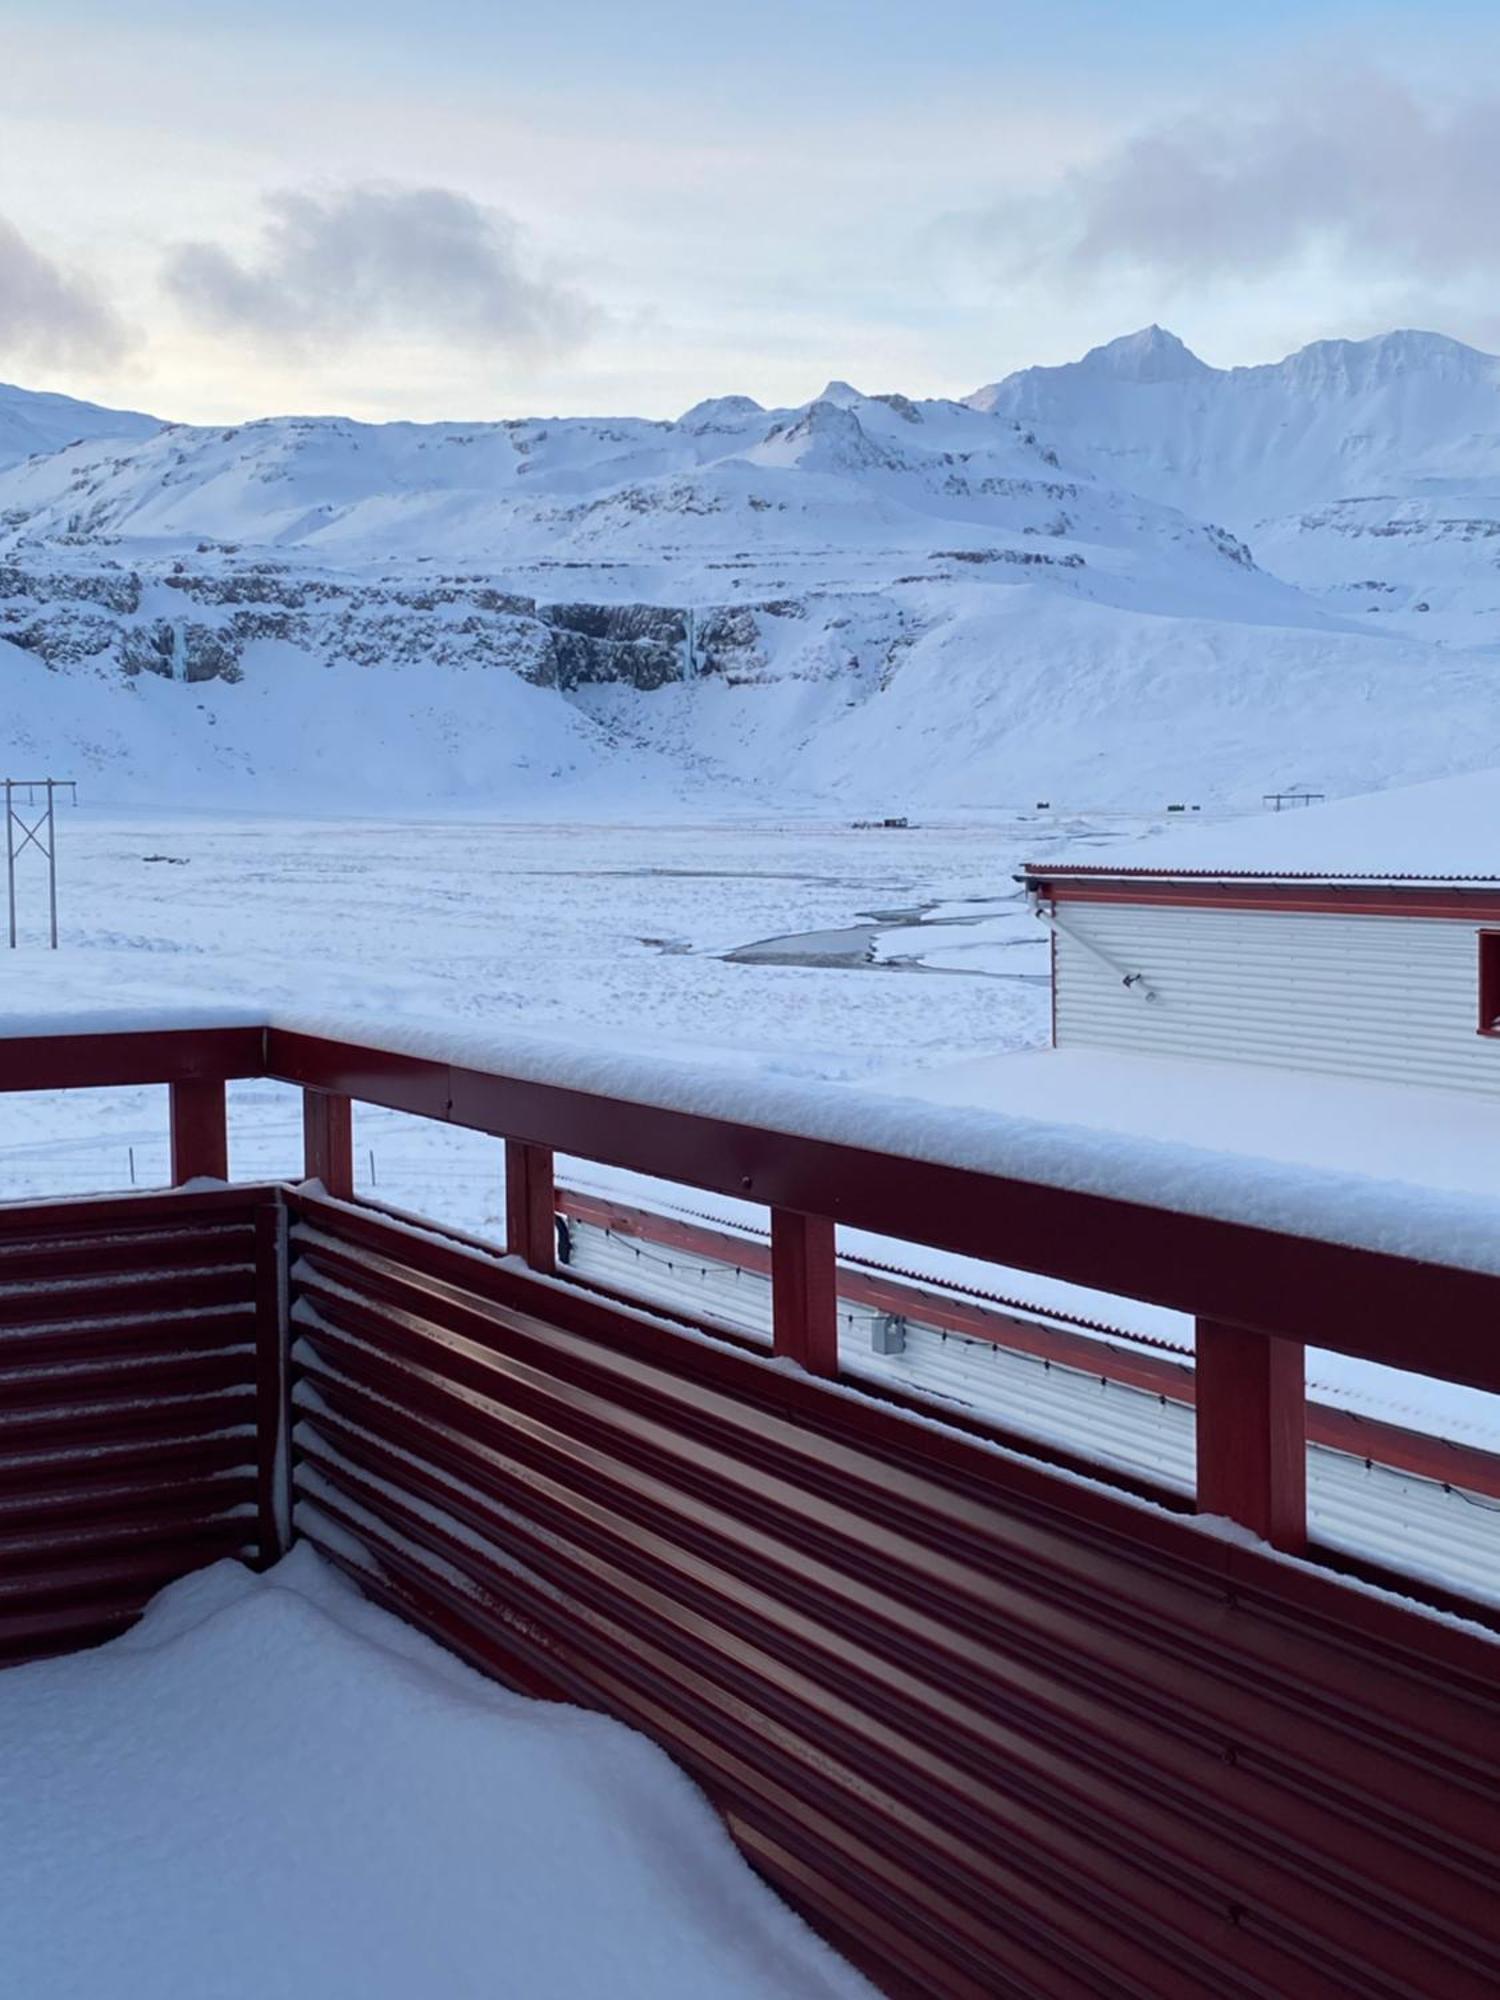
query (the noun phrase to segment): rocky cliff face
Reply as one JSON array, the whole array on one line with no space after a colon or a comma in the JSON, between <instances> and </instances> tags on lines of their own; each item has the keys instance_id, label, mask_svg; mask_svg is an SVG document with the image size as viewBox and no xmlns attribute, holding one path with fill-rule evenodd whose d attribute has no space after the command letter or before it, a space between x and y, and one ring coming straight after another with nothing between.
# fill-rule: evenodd
<instances>
[{"instance_id":1,"label":"rocky cliff face","mask_svg":"<svg viewBox=\"0 0 1500 2000\"><path fill-rule=\"evenodd\" d=\"M759 615L786 615L788 605L700 607L693 613L692 655L689 659L689 613L682 607L641 603L547 602L499 587L483 576L439 575L360 582L260 558L236 565L207 549L197 559L177 558L155 566L88 565L75 559L0 563L0 637L58 670L85 664L190 683L243 680L247 650L266 641L292 646L323 667L425 663L435 669L500 668L562 693L607 682L647 692L692 675L739 673L761 664Z\"/></svg>"}]
</instances>

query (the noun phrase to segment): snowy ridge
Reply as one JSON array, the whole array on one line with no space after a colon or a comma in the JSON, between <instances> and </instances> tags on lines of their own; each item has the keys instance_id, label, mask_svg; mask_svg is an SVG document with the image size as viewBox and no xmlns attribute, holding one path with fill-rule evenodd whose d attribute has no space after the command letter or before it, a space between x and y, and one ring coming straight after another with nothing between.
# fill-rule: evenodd
<instances>
[{"instance_id":1,"label":"snowy ridge","mask_svg":"<svg viewBox=\"0 0 1500 2000\"><path fill-rule=\"evenodd\" d=\"M1405 330L1363 341L1320 340L1276 364L1220 370L1205 365L1170 334L1155 327L1094 350L1074 364L1024 370L974 393L971 406L1040 428L1135 491L1226 523L1273 572L1319 593L1332 606L1402 632L1479 644L1500 637L1500 595L1490 586L1494 560L1484 552L1500 532L1500 359L1439 334Z\"/></svg>"},{"instance_id":2,"label":"snowy ridge","mask_svg":"<svg viewBox=\"0 0 1500 2000\"><path fill-rule=\"evenodd\" d=\"M54 393L30 391L0 383L0 469L35 456L50 455L70 445L104 438L143 439L160 428L160 420L142 413L115 410Z\"/></svg>"}]
</instances>

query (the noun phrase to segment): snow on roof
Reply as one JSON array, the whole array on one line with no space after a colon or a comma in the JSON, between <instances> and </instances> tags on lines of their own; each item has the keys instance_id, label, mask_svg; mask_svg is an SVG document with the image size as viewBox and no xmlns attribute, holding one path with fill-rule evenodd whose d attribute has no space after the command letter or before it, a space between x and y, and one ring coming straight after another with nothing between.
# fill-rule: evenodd
<instances>
[{"instance_id":1,"label":"snow on roof","mask_svg":"<svg viewBox=\"0 0 1500 2000\"><path fill-rule=\"evenodd\" d=\"M1500 886L1500 770L1490 769L1325 804L1303 806L1211 826L1158 828L1131 847L1072 846L1027 865L1028 874L1296 879Z\"/></svg>"},{"instance_id":2,"label":"snow on roof","mask_svg":"<svg viewBox=\"0 0 1500 2000\"><path fill-rule=\"evenodd\" d=\"M1419 1211L1441 1192L1493 1202L1500 1194L1500 1112L1492 1103L1455 1091L1277 1071L1260 1066L1080 1048L1000 1054L881 1079L883 1089L1005 1117L1043 1115L1109 1136L1150 1132L1159 1142L1237 1156L1246 1187L1296 1171L1354 1176ZM1317 1398L1373 1417L1500 1451L1500 1397L1331 1352L1309 1353L1308 1380ZM909 1245L904 1254L925 1273L963 1285L985 1284L1026 1300L1034 1307L1186 1347L1192 1345L1192 1325L1183 1315Z\"/></svg>"},{"instance_id":3,"label":"snow on roof","mask_svg":"<svg viewBox=\"0 0 1500 2000\"><path fill-rule=\"evenodd\" d=\"M1260 1065L1080 1047L970 1057L939 1068L882 1078L882 1091L1005 1117L1038 1118L1103 1133L1148 1134L1159 1143L1209 1149L1274 1173L1277 1167L1356 1175L1377 1181L1500 1199L1500 1106L1462 1091L1286 1071Z\"/></svg>"}]
</instances>

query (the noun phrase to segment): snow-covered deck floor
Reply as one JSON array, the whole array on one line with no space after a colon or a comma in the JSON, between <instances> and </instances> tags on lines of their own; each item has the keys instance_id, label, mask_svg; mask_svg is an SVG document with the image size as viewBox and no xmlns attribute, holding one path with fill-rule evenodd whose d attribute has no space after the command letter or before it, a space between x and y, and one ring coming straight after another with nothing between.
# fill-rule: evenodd
<instances>
[{"instance_id":1,"label":"snow-covered deck floor","mask_svg":"<svg viewBox=\"0 0 1500 2000\"><path fill-rule=\"evenodd\" d=\"M0 1673L0 1991L32 2000L165 2000L414 2000L439 1993L449 2000L789 2000L866 2000L871 1990L752 1875L701 1795L662 1753L622 1725L575 1709L530 1701L501 1689L363 1599L303 1547L264 1579L226 1562L172 1586L132 1632L102 1649Z\"/></svg>"}]
</instances>

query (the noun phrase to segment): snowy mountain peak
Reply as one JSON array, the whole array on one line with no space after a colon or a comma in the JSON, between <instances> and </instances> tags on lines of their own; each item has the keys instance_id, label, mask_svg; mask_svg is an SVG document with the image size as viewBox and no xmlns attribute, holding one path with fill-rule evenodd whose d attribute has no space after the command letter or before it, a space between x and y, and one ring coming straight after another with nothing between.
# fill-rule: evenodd
<instances>
[{"instance_id":1,"label":"snowy mountain peak","mask_svg":"<svg viewBox=\"0 0 1500 2000\"><path fill-rule=\"evenodd\" d=\"M1085 394L1107 393L1116 383L1128 387L1209 383L1221 378L1222 373L1200 360L1176 335L1154 324L1089 350L1080 360L1053 366L1037 366L1022 370L978 390L965 401L974 409L1014 415L1024 407L1038 408L1044 402L1069 397L1075 389Z\"/></svg>"},{"instance_id":2,"label":"snowy mountain peak","mask_svg":"<svg viewBox=\"0 0 1500 2000\"><path fill-rule=\"evenodd\" d=\"M864 394L846 381L836 378L827 383L821 392L808 407L812 408L821 403L847 409L866 400Z\"/></svg>"},{"instance_id":3,"label":"snowy mountain peak","mask_svg":"<svg viewBox=\"0 0 1500 2000\"><path fill-rule=\"evenodd\" d=\"M683 413L677 421L680 428L690 432L737 429L754 417L765 414L764 407L751 396L731 394L702 400Z\"/></svg>"},{"instance_id":4,"label":"snowy mountain peak","mask_svg":"<svg viewBox=\"0 0 1500 2000\"><path fill-rule=\"evenodd\" d=\"M541 796L555 773L600 774L642 739L684 765L884 797L1131 799L1261 795L1290 774L1334 791L1450 769L1454 754L1500 764L1493 673L1500 518L1500 361L1429 332L1319 343L1268 366L1215 369L1153 325L1059 367L1028 368L964 403L862 393L839 379L807 406L767 409L744 394L705 399L676 421L619 417L375 423L305 416L197 427L0 390L0 416L32 430L7 467L0 424L0 658L11 738L34 762L151 785L169 767L199 795L340 760L349 742L350 785L432 785L434 796Z\"/></svg>"},{"instance_id":5,"label":"snowy mountain peak","mask_svg":"<svg viewBox=\"0 0 1500 2000\"><path fill-rule=\"evenodd\" d=\"M1331 339L1310 343L1271 369L1235 372L1280 373L1308 394L1357 391L1402 379L1423 377L1461 385L1495 381L1500 375L1498 358L1443 334L1424 330L1402 329L1363 340Z\"/></svg>"},{"instance_id":6,"label":"snowy mountain peak","mask_svg":"<svg viewBox=\"0 0 1500 2000\"><path fill-rule=\"evenodd\" d=\"M1217 373L1201 360L1175 334L1154 324L1090 350L1077 366L1121 381L1148 384L1181 381Z\"/></svg>"},{"instance_id":7,"label":"snowy mountain peak","mask_svg":"<svg viewBox=\"0 0 1500 2000\"><path fill-rule=\"evenodd\" d=\"M761 464L795 466L807 472L854 473L893 462L893 456L875 438L871 437L853 409L826 398L819 398L788 422L773 424L752 456Z\"/></svg>"}]
</instances>

